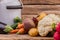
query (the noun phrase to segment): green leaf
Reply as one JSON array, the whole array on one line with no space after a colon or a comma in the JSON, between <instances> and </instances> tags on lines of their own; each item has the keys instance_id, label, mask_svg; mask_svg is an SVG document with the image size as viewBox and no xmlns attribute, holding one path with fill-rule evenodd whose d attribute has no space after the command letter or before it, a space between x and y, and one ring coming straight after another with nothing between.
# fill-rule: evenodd
<instances>
[{"instance_id":1,"label":"green leaf","mask_svg":"<svg viewBox=\"0 0 60 40\"><path fill-rule=\"evenodd\" d=\"M14 18L14 23L18 23L18 22L22 23L22 19L21 19L17 16L18 17Z\"/></svg>"},{"instance_id":2,"label":"green leaf","mask_svg":"<svg viewBox=\"0 0 60 40\"><path fill-rule=\"evenodd\" d=\"M56 24L54 23L52 23L52 29L55 30L56 26Z\"/></svg>"},{"instance_id":3,"label":"green leaf","mask_svg":"<svg viewBox=\"0 0 60 40\"><path fill-rule=\"evenodd\" d=\"M5 27L4 31L8 33L9 32L14 29L9 25L5 26Z\"/></svg>"},{"instance_id":4,"label":"green leaf","mask_svg":"<svg viewBox=\"0 0 60 40\"><path fill-rule=\"evenodd\" d=\"M16 28L18 24L19 23L16 23L10 26L14 29L16 29Z\"/></svg>"}]
</instances>

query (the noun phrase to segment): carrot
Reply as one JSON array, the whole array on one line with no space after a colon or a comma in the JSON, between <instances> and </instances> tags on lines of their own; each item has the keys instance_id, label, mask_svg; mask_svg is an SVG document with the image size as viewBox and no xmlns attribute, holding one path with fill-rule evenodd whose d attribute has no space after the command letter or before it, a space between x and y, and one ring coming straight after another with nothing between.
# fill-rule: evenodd
<instances>
[{"instance_id":1,"label":"carrot","mask_svg":"<svg viewBox=\"0 0 60 40\"><path fill-rule=\"evenodd\" d=\"M19 22L17 28L19 29L24 27L24 24L21 24Z\"/></svg>"},{"instance_id":2,"label":"carrot","mask_svg":"<svg viewBox=\"0 0 60 40\"><path fill-rule=\"evenodd\" d=\"M17 33L19 30L20 29L16 29L9 32L12 34Z\"/></svg>"},{"instance_id":3,"label":"carrot","mask_svg":"<svg viewBox=\"0 0 60 40\"><path fill-rule=\"evenodd\" d=\"M17 33L18 34L23 34L25 30L23 29L25 28L21 28Z\"/></svg>"}]
</instances>

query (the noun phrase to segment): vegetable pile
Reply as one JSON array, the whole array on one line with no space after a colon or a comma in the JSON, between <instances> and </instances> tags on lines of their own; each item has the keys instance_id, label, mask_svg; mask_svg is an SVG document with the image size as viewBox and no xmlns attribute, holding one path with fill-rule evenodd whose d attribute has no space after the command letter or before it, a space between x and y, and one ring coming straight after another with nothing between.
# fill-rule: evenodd
<instances>
[{"instance_id":1,"label":"vegetable pile","mask_svg":"<svg viewBox=\"0 0 60 40\"><path fill-rule=\"evenodd\" d=\"M60 22L60 18L59 15L53 14L47 14L43 12L41 13L36 17L31 18L33 19L27 18L22 21L23 20L18 17L15 17L13 20L14 24L10 25L5 24L0 22L0 34L29 34L29 35L34 37L35 36L48 37L52 37L54 35L54 38L57 38L55 37L59 35L58 32L60 33L60 28L59 30L60 27L60 23L59 25L57 23L59 23ZM55 27L57 26L56 25L58 26L59 26L59 27ZM53 34L55 33L55 35ZM57 32L56 33L56 31L57 31Z\"/></svg>"}]
</instances>

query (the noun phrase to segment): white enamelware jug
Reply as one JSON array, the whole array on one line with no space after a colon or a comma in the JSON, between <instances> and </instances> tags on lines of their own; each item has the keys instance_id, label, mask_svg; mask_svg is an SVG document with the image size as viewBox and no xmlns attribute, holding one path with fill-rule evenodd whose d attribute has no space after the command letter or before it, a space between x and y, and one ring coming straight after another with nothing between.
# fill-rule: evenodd
<instances>
[{"instance_id":1,"label":"white enamelware jug","mask_svg":"<svg viewBox=\"0 0 60 40\"><path fill-rule=\"evenodd\" d=\"M6 24L11 25L14 23L13 20L14 18L18 16L19 17L21 18L21 14L22 4L21 0L0 0L0 22L2 22Z\"/></svg>"}]
</instances>

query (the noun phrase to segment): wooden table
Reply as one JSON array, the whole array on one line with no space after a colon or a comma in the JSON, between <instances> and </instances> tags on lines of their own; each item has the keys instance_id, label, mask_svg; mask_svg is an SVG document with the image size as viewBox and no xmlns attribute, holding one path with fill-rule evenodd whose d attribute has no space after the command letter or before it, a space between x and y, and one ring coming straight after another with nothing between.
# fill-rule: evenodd
<instances>
[{"instance_id":1,"label":"wooden table","mask_svg":"<svg viewBox=\"0 0 60 40\"><path fill-rule=\"evenodd\" d=\"M9 34L6 35L0 34L0 40L53 40L53 38L51 37L31 37L28 35L21 35L11 34L7 35Z\"/></svg>"}]
</instances>

